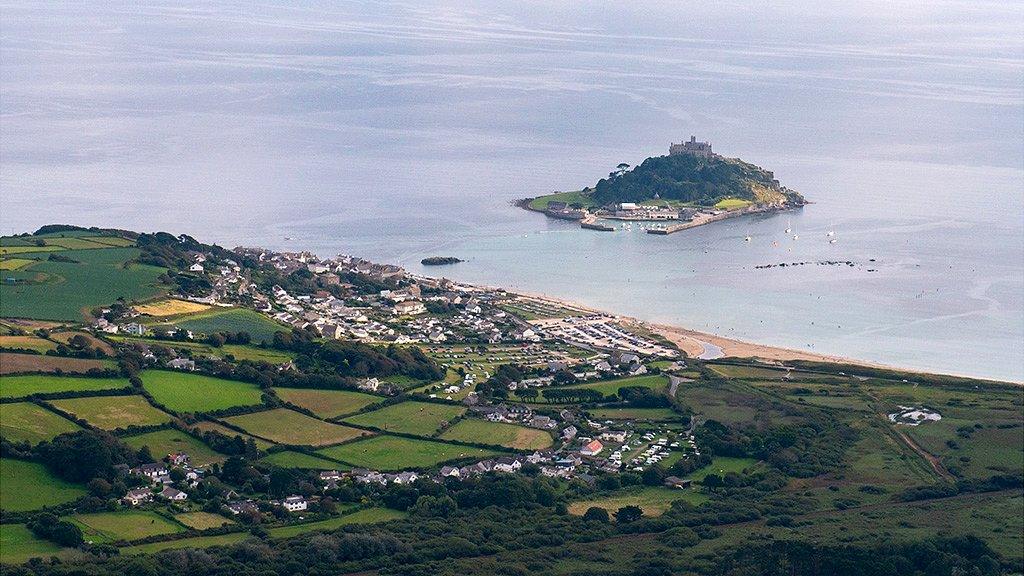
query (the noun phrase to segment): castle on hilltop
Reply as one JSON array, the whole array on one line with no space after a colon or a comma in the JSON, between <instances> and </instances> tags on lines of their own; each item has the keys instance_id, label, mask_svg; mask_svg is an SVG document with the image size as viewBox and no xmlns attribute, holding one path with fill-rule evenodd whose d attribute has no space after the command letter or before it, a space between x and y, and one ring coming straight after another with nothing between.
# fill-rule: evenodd
<instances>
[{"instance_id":1,"label":"castle on hilltop","mask_svg":"<svg viewBox=\"0 0 1024 576\"><path fill-rule=\"evenodd\" d=\"M689 155L707 158L717 156L713 153L711 143L705 141L701 142L696 141L695 136L691 136L690 140L678 144L674 143L670 143L669 155Z\"/></svg>"}]
</instances>

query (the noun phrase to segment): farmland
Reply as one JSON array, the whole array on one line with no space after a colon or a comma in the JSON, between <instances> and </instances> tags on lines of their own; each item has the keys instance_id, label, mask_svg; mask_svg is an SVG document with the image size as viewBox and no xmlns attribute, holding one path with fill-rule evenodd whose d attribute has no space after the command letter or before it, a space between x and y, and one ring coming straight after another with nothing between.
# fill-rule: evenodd
<instances>
[{"instance_id":1,"label":"farmland","mask_svg":"<svg viewBox=\"0 0 1024 576\"><path fill-rule=\"evenodd\" d=\"M624 408L597 408L589 410L590 415L595 419L604 420L637 420L660 421L677 421L683 416L669 408L640 408L626 407Z\"/></svg>"},{"instance_id":2,"label":"farmland","mask_svg":"<svg viewBox=\"0 0 1024 576\"><path fill-rule=\"evenodd\" d=\"M198 530L202 530L219 527L224 525L233 524L234 522L220 515L207 512L198 511L178 514L173 517L176 521L190 528Z\"/></svg>"},{"instance_id":3,"label":"farmland","mask_svg":"<svg viewBox=\"0 0 1024 576\"><path fill-rule=\"evenodd\" d=\"M56 344L50 341L35 336L23 335L0 335L0 348L8 349L27 350L31 350L42 354L47 352L56 348Z\"/></svg>"},{"instance_id":4,"label":"farmland","mask_svg":"<svg viewBox=\"0 0 1024 576\"><path fill-rule=\"evenodd\" d=\"M109 356L113 356L115 352L112 346L106 342L84 331L63 331L59 332L51 332L49 339L66 344L73 338L77 336L84 338L88 342L88 346L96 348L102 351Z\"/></svg>"},{"instance_id":5,"label":"farmland","mask_svg":"<svg viewBox=\"0 0 1024 576\"><path fill-rule=\"evenodd\" d=\"M373 428L388 432L395 432L425 436L430 436L436 433L441 426L464 414L466 409L460 406L444 404L408 401L389 406L375 411L362 413L345 419L346 423L356 426Z\"/></svg>"},{"instance_id":6,"label":"farmland","mask_svg":"<svg viewBox=\"0 0 1024 576\"><path fill-rule=\"evenodd\" d=\"M19 398L37 394L50 394L64 392L85 392L129 388L130 384L127 379L117 378L98 378L76 377L49 375L17 375L0 377L0 397L7 398Z\"/></svg>"},{"instance_id":7,"label":"farmland","mask_svg":"<svg viewBox=\"0 0 1024 576\"><path fill-rule=\"evenodd\" d=\"M312 531L325 531L352 524L373 524L407 517L408 513L385 508L366 508L338 517L320 521L274 528L267 530L272 538L286 538Z\"/></svg>"},{"instance_id":8,"label":"farmland","mask_svg":"<svg viewBox=\"0 0 1024 576\"><path fill-rule=\"evenodd\" d=\"M153 512L128 510L127 511L80 514L71 517L71 521L80 527L86 541L97 543L108 543L122 541L129 541L156 535L168 534L185 531L183 527Z\"/></svg>"},{"instance_id":9,"label":"farmland","mask_svg":"<svg viewBox=\"0 0 1024 576\"><path fill-rule=\"evenodd\" d=\"M33 557L44 557L48 558L55 555L59 556L62 548L56 544L47 540L43 540L37 537L23 524L6 524L0 524L0 562L9 564L24 562Z\"/></svg>"},{"instance_id":10,"label":"farmland","mask_svg":"<svg viewBox=\"0 0 1024 576\"><path fill-rule=\"evenodd\" d=\"M666 388L668 383L667 377L660 375L645 375L641 376L623 378L576 385L565 387L568 389L583 389L596 390L607 396L613 395L617 394L619 389L625 387L645 387L654 390L662 390Z\"/></svg>"},{"instance_id":11,"label":"farmland","mask_svg":"<svg viewBox=\"0 0 1024 576\"><path fill-rule=\"evenodd\" d=\"M259 460L263 463L286 468L324 470L343 470L348 468L344 465L300 452L290 451L281 451L269 455Z\"/></svg>"},{"instance_id":12,"label":"farmland","mask_svg":"<svg viewBox=\"0 0 1024 576\"><path fill-rule=\"evenodd\" d=\"M13 512L35 510L48 506L53 506L78 499L86 494L85 489L78 485L67 482L50 474L42 464L0 457L0 509Z\"/></svg>"},{"instance_id":13,"label":"farmland","mask_svg":"<svg viewBox=\"0 0 1024 576\"><path fill-rule=\"evenodd\" d=\"M165 317L202 312L211 309L210 305L178 299L166 299L158 301L135 306L135 310L141 314L154 317Z\"/></svg>"},{"instance_id":14,"label":"farmland","mask_svg":"<svg viewBox=\"0 0 1024 576\"><path fill-rule=\"evenodd\" d=\"M356 412L369 405L382 401L382 397L356 392L344 390L325 390L286 388L274 388L275 394L284 401L311 411L321 418L331 418Z\"/></svg>"},{"instance_id":15,"label":"farmland","mask_svg":"<svg viewBox=\"0 0 1024 576\"><path fill-rule=\"evenodd\" d=\"M24 402L0 404L0 437L15 442L23 441L33 444L51 439L61 433L72 432L81 428L77 424L35 404Z\"/></svg>"},{"instance_id":16,"label":"farmland","mask_svg":"<svg viewBox=\"0 0 1024 576\"><path fill-rule=\"evenodd\" d=\"M186 452L190 457L193 465L202 466L222 461L226 458L192 436L176 429L164 429L138 435L124 437L123 441L130 446L137 449L147 446L154 457L158 459L175 452Z\"/></svg>"},{"instance_id":17,"label":"farmland","mask_svg":"<svg viewBox=\"0 0 1024 576\"><path fill-rule=\"evenodd\" d=\"M156 402L176 412L183 413L198 413L219 410L239 406L249 406L261 403L261 392L255 384L221 379L203 375L180 372L149 370L141 374L144 388L151 394Z\"/></svg>"},{"instance_id":18,"label":"farmland","mask_svg":"<svg viewBox=\"0 0 1024 576\"><path fill-rule=\"evenodd\" d=\"M707 495L691 490L684 490L659 487L633 487L620 490L601 496L589 498L571 503L568 508L571 514L582 515L591 507L601 507L612 513L621 507L632 505L639 506L647 516L659 516L671 507L673 501L681 500L696 505L707 501Z\"/></svg>"},{"instance_id":19,"label":"farmland","mask_svg":"<svg viewBox=\"0 0 1024 576\"><path fill-rule=\"evenodd\" d=\"M494 422L477 419L464 419L450 428L441 435L442 439L493 445L497 445L520 450L538 450L550 447L553 442L551 435L545 431L511 424Z\"/></svg>"},{"instance_id":20,"label":"farmland","mask_svg":"<svg viewBox=\"0 0 1024 576\"><path fill-rule=\"evenodd\" d=\"M114 365L109 360L98 360L58 357L33 354L23 354L0 352L0 374L4 375L31 372L54 372L59 370L65 373L85 373L93 369L101 369Z\"/></svg>"},{"instance_id":21,"label":"farmland","mask_svg":"<svg viewBox=\"0 0 1024 576\"><path fill-rule=\"evenodd\" d=\"M148 404L142 396L132 395L128 396L110 396L88 397L54 400L49 403L63 411L85 420L89 424L105 430L113 430L130 426L147 426L167 423L172 417Z\"/></svg>"},{"instance_id":22,"label":"farmland","mask_svg":"<svg viewBox=\"0 0 1024 576\"><path fill-rule=\"evenodd\" d=\"M55 320L82 321L85 310L109 304L122 297L129 301L153 297L164 292L166 288L158 283L158 278L165 270L152 266L136 264L125 267L125 263L138 256L139 252L136 248L109 248L90 250L65 250L62 255L76 262L41 261L13 272L18 283L0 285L0 315L7 317L18 317Z\"/></svg>"},{"instance_id":23,"label":"farmland","mask_svg":"<svg viewBox=\"0 0 1024 576\"><path fill-rule=\"evenodd\" d=\"M271 342L274 332L286 330L283 326L255 311L243 308L229 308L225 309L216 309L183 317L174 321L173 324L163 325L167 327L172 326L191 331L198 334L209 334L217 332L247 332L251 337L253 343L264 341Z\"/></svg>"},{"instance_id":24,"label":"farmland","mask_svg":"<svg viewBox=\"0 0 1024 576\"><path fill-rule=\"evenodd\" d=\"M192 548L200 549L215 546L224 546L240 542L253 537L249 532L235 532L226 534L207 536L202 536L165 541L161 541L125 547L120 549L121 555L133 555L150 554L165 550L174 550Z\"/></svg>"},{"instance_id":25,"label":"farmland","mask_svg":"<svg viewBox=\"0 0 1024 576\"><path fill-rule=\"evenodd\" d=\"M320 454L343 461L355 466L386 470L396 470L411 467L428 467L447 461L465 458L484 458L498 454L489 450L426 440L416 440L408 438L382 435L375 437L320 450Z\"/></svg>"},{"instance_id":26,"label":"farmland","mask_svg":"<svg viewBox=\"0 0 1024 576\"><path fill-rule=\"evenodd\" d=\"M217 422L209 421L200 421L190 428L197 435L206 432L217 432L231 438L239 436L246 440L252 439L259 450L264 450L274 445L274 443L242 433L227 427Z\"/></svg>"},{"instance_id":27,"label":"farmland","mask_svg":"<svg viewBox=\"0 0 1024 576\"><path fill-rule=\"evenodd\" d=\"M225 418L224 421L258 437L282 444L295 445L322 446L339 443L356 438L367 433L361 430L322 421L291 410L280 408L267 411Z\"/></svg>"}]
</instances>

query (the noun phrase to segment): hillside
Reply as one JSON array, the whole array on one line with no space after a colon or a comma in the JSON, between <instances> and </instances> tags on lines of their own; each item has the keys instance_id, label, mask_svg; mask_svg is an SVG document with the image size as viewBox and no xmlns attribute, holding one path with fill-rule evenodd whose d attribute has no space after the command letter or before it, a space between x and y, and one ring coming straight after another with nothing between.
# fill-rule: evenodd
<instances>
[{"instance_id":1,"label":"hillside","mask_svg":"<svg viewBox=\"0 0 1024 576\"><path fill-rule=\"evenodd\" d=\"M641 202L657 198L709 206L728 198L742 199L764 205L788 203L798 205L805 202L800 194L781 186L770 171L738 159L715 156L707 158L683 154L649 158L631 170L620 170L599 181L590 194L595 203L601 205L625 202Z\"/></svg>"}]
</instances>

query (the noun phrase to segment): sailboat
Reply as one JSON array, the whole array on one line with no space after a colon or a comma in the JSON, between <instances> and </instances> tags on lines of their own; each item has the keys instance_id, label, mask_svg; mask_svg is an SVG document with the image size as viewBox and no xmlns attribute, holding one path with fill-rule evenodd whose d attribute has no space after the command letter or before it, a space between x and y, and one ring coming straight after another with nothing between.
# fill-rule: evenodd
<instances>
[{"instance_id":1,"label":"sailboat","mask_svg":"<svg viewBox=\"0 0 1024 576\"><path fill-rule=\"evenodd\" d=\"M787 222L787 227L785 230L785 234L790 234L792 230L791 227L791 223L788 219Z\"/></svg>"}]
</instances>

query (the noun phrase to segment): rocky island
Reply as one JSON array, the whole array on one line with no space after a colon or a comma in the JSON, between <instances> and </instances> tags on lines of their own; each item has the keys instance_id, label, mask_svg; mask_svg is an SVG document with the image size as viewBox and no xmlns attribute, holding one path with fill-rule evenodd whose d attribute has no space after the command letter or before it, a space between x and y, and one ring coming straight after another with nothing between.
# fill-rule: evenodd
<instances>
[{"instance_id":1,"label":"rocky island","mask_svg":"<svg viewBox=\"0 0 1024 576\"><path fill-rule=\"evenodd\" d=\"M593 186L579 191L562 192L522 201L519 205L554 218L580 221L583 228L612 231L614 227L597 223L599 219L644 221L664 223L647 229L650 233L665 234L723 219L747 214L778 211L801 207L808 202L799 193L781 185L772 172L736 158L728 158L713 152L711 143L698 141L692 135L689 141L670 145L668 155L648 158L634 168L623 163Z\"/></svg>"},{"instance_id":2,"label":"rocky island","mask_svg":"<svg viewBox=\"0 0 1024 576\"><path fill-rule=\"evenodd\" d=\"M432 266L449 265L464 262L460 258L453 257L432 256L434 257L428 257L421 260L421 264L427 266Z\"/></svg>"}]
</instances>

